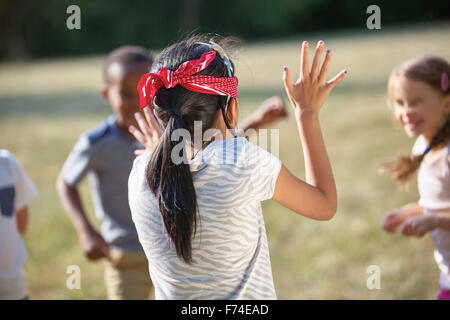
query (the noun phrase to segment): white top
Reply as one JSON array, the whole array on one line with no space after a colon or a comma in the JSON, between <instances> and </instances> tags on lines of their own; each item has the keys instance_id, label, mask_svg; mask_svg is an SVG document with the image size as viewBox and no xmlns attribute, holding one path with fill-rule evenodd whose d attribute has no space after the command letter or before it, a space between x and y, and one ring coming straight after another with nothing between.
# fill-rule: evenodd
<instances>
[{"instance_id":1,"label":"white top","mask_svg":"<svg viewBox=\"0 0 450 320\"><path fill-rule=\"evenodd\" d=\"M136 226L139 238L148 259L150 273L155 289L155 299L276 299L265 227L260 201L272 198L277 178L281 168L281 161L272 154L240 137L212 142L191 161L190 166L193 177L199 211L197 219L197 232L192 241L192 251L193 263L189 265L177 257L175 249L166 232L161 217L157 201L146 182L145 170L151 154L148 152L136 158L129 180L129 201L133 220Z\"/></svg>"},{"instance_id":2,"label":"white top","mask_svg":"<svg viewBox=\"0 0 450 320\"><path fill-rule=\"evenodd\" d=\"M23 266L26 256L26 250L21 236L18 231L16 219L16 211L22 209L29 204L32 199L37 195L37 191L35 187L12 154L5 150L0 150L0 300L5 299L22 299L26 296L25 277Z\"/></svg>"},{"instance_id":3,"label":"white top","mask_svg":"<svg viewBox=\"0 0 450 320\"><path fill-rule=\"evenodd\" d=\"M443 210L450 210L450 170L449 165L450 141L447 146L428 156L423 161L418 172L418 187L420 195L419 205L423 206L425 215L431 215ZM434 256L437 264L441 272L440 279L440 286L445 289L450 290L450 231L445 229L437 228L429 233L435 246ZM416 141L413 150L413 154L419 154L423 152L427 146L424 139L421 135Z\"/></svg>"}]
</instances>

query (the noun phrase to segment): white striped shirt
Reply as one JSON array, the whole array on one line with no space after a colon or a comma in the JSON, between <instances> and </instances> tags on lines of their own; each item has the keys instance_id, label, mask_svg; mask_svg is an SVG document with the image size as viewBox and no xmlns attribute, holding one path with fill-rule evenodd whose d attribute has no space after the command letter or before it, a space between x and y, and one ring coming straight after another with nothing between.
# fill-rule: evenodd
<instances>
[{"instance_id":1,"label":"white striped shirt","mask_svg":"<svg viewBox=\"0 0 450 320\"><path fill-rule=\"evenodd\" d=\"M281 161L269 152L248 142L244 137L240 137L212 142L191 161L190 166L198 203L197 231L192 240L192 264L187 264L176 255L175 248L165 230L156 198L147 185L145 173L151 154L148 152L136 158L129 179L129 201L133 220L136 226L139 238L149 262L149 270L155 289L155 299L276 299L265 227L261 206L261 201L272 198L277 178L281 168Z\"/></svg>"}]
</instances>

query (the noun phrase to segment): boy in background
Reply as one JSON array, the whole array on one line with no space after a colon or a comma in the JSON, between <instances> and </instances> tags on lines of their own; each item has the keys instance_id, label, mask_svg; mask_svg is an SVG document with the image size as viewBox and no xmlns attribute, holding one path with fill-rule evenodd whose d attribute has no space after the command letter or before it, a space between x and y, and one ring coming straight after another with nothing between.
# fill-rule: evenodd
<instances>
[{"instance_id":1,"label":"boy in background","mask_svg":"<svg viewBox=\"0 0 450 320\"><path fill-rule=\"evenodd\" d=\"M101 93L105 101L111 106L113 114L93 129L81 135L78 141L66 161L58 178L57 187L59 198L77 230L83 252L89 260L94 261L103 259L105 264L104 277L108 299L147 299L151 293L152 285L148 272L148 267L133 224L128 206L127 181L135 155L134 150L142 147L127 130L128 126L135 123L133 114L137 111L138 101L137 85L140 78L151 67L152 59L148 50L134 46L124 46L113 51L108 55L103 68L104 88ZM96 217L101 221L101 233L97 232L89 221L81 201L77 185L88 173Z\"/></svg>"},{"instance_id":2,"label":"boy in background","mask_svg":"<svg viewBox=\"0 0 450 320\"><path fill-rule=\"evenodd\" d=\"M26 229L28 221L28 205L37 195L37 190L32 182L13 155L6 150L0 150L0 300L11 299L16 300L23 299L27 299L25 273L23 266L27 255L25 246L22 237Z\"/></svg>"},{"instance_id":3,"label":"boy in background","mask_svg":"<svg viewBox=\"0 0 450 320\"><path fill-rule=\"evenodd\" d=\"M57 181L57 188L60 200L76 228L84 254L92 261L103 259L105 264L104 278L107 290L108 299L147 299L153 295L147 260L139 241L128 204L128 179L135 156L135 150L144 148L127 129L131 126L138 127L134 114L139 111L139 98L137 86L142 75L148 72L153 61L149 52L141 47L131 46L123 46L111 52L105 62L103 72L105 87L102 91L103 98L111 106L113 114L95 128L81 135L65 163ZM264 102L262 106L240 126L243 130L254 129L270 124L287 115L282 100L277 97L272 97ZM81 201L77 185L88 173L89 175L96 217L101 221L101 233L97 232L89 221Z\"/></svg>"}]
</instances>

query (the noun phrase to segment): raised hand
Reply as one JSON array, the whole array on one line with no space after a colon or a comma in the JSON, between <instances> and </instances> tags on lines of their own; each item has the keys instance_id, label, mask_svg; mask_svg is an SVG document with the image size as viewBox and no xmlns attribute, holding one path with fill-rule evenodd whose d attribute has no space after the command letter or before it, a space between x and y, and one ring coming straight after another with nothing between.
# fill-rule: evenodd
<instances>
[{"instance_id":1,"label":"raised hand","mask_svg":"<svg viewBox=\"0 0 450 320\"><path fill-rule=\"evenodd\" d=\"M149 107L144 107L143 111L145 118L139 113L135 113L135 117L139 126L140 130L131 125L129 128L129 132L146 148L139 150L135 150L135 155L139 155L147 151L153 152L156 148L159 142L159 140L163 132L163 130L158 123L155 116Z\"/></svg>"},{"instance_id":2,"label":"raised hand","mask_svg":"<svg viewBox=\"0 0 450 320\"><path fill-rule=\"evenodd\" d=\"M331 58L331 51L327 50L323 64L321 66L321 58L324 47L324 41L319 41L317 46L312 65L311 70L309 70L308 57L309 43L304 41L302 46L301 63L301 71L298 80L294 83L291 76L290 70L285 66L283 69L283 80L287 94L295 110L296 114L300 114L306 111L311 112L318 113L323 104L333 88L343 79L347 71L343 70L331 80L327 81L326 78Z\"/></svg>"}]
</instances>

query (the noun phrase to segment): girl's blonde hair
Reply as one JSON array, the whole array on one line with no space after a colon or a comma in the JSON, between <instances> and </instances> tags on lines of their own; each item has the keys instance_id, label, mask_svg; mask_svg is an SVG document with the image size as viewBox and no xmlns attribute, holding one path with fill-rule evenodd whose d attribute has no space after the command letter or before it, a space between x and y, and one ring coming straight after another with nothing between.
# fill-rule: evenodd
<instances>
[{"instance_id":1,"label":"girl's blonde hair","mask_svg":"<svg viewBox=\"0 0 450 320\"><path fill-rule=\"evenodd\" d=\"M449 96L450 92L448 85L448 76L450 76L450 64L444 59L437 56L424 56L409 60L394 69L389 78L388 85L388 93L390 98L392 98L395 84L401 76L411 80L421 81L428 84L438 92L445 96ZM392 178L402 183L406 182L412 177L419 167L427 152L432 149L445 143L450 139L450 117L433 138L427 150L423 154L417 155L400 155L393 159L381 163L382 170L390 174ZM444 87L444 80L447 80L447 85Z\"/></svg>"}]
</instances>

